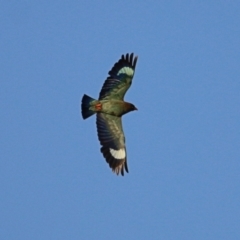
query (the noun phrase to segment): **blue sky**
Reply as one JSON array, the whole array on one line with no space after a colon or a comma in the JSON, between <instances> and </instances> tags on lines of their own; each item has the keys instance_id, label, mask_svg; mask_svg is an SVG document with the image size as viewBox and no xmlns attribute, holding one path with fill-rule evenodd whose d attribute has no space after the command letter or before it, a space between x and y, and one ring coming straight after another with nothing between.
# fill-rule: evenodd
<instances>
[{"instance_id":1,"label":"blue sky","mask_svg":"<svg viewBox=\"0 0 240 240\"><path fill-rule=\"evenodd\" d=\"M0 127L1 134L0 141L0 239L40 239L195 239L240 239L240 233L240 86L239 13L240 1L108 1L0 1L1 48ZM95 116L84 121L80 114L80 101L84 93L96 98L108 72L121 55L133 51L139 58L132 86L124 99L135 104L139 110L123 117L123 125L127 144L129 173L123 177L113 174L101 154L96 129Z\"/></svg>"}]
</instances>

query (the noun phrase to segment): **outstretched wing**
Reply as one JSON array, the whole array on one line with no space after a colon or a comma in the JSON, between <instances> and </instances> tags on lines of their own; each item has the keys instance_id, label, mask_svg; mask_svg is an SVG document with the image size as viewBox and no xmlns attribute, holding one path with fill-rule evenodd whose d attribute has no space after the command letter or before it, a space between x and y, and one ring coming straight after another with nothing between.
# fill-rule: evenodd
<instances>
[{"instance_id":1,"label":"outstretched wing","mask_svg":"<svg viewBox=\"0 0 240 240\"><path fill-rule=\"evenodd\" d=\"M122 175L124 175L124 167L127 173L128 172L127 161L127 157L125 143L125 139L124 134L122 129L122 125L121 118L107 114L101 113L97 113L97 125L98 137L100 142L102 146L101 151L107 162L112 169L112 171L116 173L117 175L121 172Z\"/></svg>"},{"instance_id":2,"label":"outstretched wing","mask_svg":"<svg viewBox=\"0 0 240 240\"><path fill-rule=\"evenodd\" d=\"M134 53L130 54L122 55L121 59L117 62L109 72L108 74L110 75L105 81L102 88L99 96L99 100L105 99L106 100L110 99L123 100L125 94L128 89L131 85L134 74L137 61L137 56L134 57Z\"/></svg>"}]
</instances>

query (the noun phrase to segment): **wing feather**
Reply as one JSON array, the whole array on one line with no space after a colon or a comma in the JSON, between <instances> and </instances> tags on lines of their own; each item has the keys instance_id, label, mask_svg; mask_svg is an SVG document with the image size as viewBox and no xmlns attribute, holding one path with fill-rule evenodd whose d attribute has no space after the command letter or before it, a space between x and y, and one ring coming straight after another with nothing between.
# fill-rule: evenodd
<instances>
[{"instance_id":1,"label":"wing feather","mask_svg":"<svg viewBox=\"0 0 240 240\"><path fill-rule=\"evenodd\" d=\"M121 118L107 114L101 113L97 113L97 127L98 137L101 144L102 145L101 150L102 153L107 162L112 169L112 171L118 174L120 173L124 176L124 167L126 172L128 172L127 161L127 157L125 143L125 139L122 127L122 123Z\"/></svg>"},{"instance_id":2,"label":"wing feather","mask_svg":"<svg viewBox=\"0 0 240 240\"><path fill-rule=\"evenodd\" d=\"M99 100L105 100L110 99L123 100L125 94L131 85L134 74L137 61L138 57L131 53L129 56L129 54L123 55L119 61L115 63L111 70L109 71L109 75L105 81L99 95Z\"/></svg>"}]
</instances>

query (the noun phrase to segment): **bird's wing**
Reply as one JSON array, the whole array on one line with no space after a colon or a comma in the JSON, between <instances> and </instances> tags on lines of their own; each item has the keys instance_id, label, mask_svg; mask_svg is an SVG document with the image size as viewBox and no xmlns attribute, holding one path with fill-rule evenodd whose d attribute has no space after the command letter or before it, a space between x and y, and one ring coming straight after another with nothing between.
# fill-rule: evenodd
<instances>
[{"instance_id":1,"label":"bird's wing","mask_svg":"<svg viewBox=\"0 0 240 240\"><path fill-rule=\"evenodd\" d=\"M120 172L123 176L124 174L124 167L127 173L128 172L127 161L127 156L125 144L125 139L124 134L122 128L122 122L120 117L113 116L108 114L101 113L97 113L97 125L98 137L100 142L102 146L101 151L107 162L112 169L112 171L116 173L118 175Z\"/></svg>"},{"instance_id":2,"label":"bird's wing","mask_svg":"<svg viewBox=\"0 0 240 240\"><path fill-rule=\"evenodd\" d=\"M131 85L137 61L137 56L134 57L134 53L130 54L122 55L121 59L116 63L115 64L109 72L109 76L108 77L105 81L99 95L99 100L106 100L110 99L123 100L125 94L128 89Z\"/></svg>"}]
</instances>

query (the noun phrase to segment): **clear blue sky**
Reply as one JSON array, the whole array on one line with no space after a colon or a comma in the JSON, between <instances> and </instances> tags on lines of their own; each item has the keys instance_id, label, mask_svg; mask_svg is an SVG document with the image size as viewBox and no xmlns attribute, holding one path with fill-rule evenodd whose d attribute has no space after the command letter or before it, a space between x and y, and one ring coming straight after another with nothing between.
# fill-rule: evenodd
<instances>
[{"instance_id":1,"label":"clear blue sky","mask_svg":"<svg viewBox=\"0 0 240 240\"><path fill-rule=\"evenodd\" d=\"M1 51L0 66L0 133L0 239L6 240L79 239L161 239L168 240L205 239L240 239L240 46L240 1L109 1L27 1L0 1L0 45ZM113 174L101 154L96 129L95 116L84 121L80 114L80 101L84 93L96 98L109 70L122 54L133 51L139 58L133 83L125 98L136 105L139 110L122 117L127 144L129 173L123 177Z\"/></svg>"}]
</instances>

